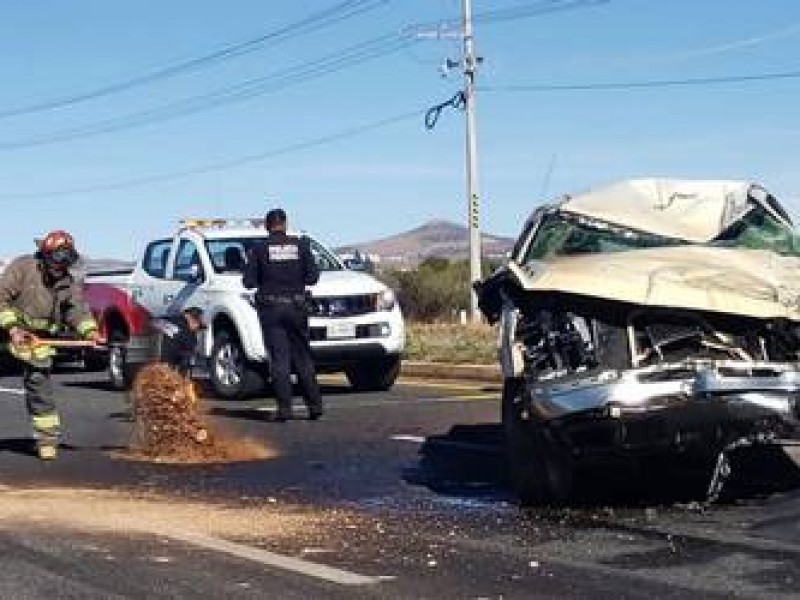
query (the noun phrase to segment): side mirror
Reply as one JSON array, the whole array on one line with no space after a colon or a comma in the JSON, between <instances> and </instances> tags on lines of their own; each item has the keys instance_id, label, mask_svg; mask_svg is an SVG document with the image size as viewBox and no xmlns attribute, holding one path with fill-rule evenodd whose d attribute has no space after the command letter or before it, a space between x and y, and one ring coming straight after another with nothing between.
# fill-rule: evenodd
<instances>
[{"instance_id":1,"label":"side mirror","mask_svg":"<svg viewBox=\"0 0 800 600\"><path fill-rule=\"evenodd\" d=\"M366 272L370 272L372 267L371 263L362 259L354 258L349 258L342 261L346 269L355 271Z\"/></svg>"}]
</instances>

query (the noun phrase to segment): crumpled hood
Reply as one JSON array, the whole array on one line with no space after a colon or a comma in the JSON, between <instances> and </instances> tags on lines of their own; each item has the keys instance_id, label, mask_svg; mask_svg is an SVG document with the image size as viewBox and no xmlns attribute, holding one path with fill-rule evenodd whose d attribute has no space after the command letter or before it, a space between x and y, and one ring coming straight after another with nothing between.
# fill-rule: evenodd
<instances>
[{"instance_id":1,"label":"crumpled hood","mask_svg":"<svg viewBox=\"0 0 800 600\"><path fill-rule=\"evenodd\" d=\"M511 261L509 267L524 289L531 291L553 291L614 300L647 306L692 309L761 318L785 318L800 322L800 259L781 256L769 251L703 246L677 246L560 258L523 267Z\"/></svg>"}]
</instances>

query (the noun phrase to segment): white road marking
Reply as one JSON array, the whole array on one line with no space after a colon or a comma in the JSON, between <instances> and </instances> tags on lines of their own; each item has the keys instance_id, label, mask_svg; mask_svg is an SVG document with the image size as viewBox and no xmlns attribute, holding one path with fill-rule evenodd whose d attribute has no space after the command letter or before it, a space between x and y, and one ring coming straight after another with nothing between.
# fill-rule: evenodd
<instances>
[{"instance_id":1,"label":"white road marking","mask_svg":"<svg viewBox=\"0 0 800 600\"><path fill-rule=\"evenodd\" d=\"M266 550L194 533L184 532L168 532L164 534L173 539L200 547L260 563L265 565L342 585L355 586L374 585L387 580L393 580L394 576L368 576L316 563L302 559L278 554Z\"/></svg>"},{"instance_id":2,"label":"white road marking","mask_svg":"<svg viewBox=\"0 0 800 600\"><path fill-rule=\"evenodd\" d=\"M17 395L24 395L25 392L24 389L16 388L12 388L0 387L0 393L5 393Z\"/></svg>"},{"instance_id":3,"label":"white road marking","mask_svg":"<svg viewBox=\"0 0 800 600\"><path fill-rule=\"evenodd\" d=\"M397 441L406 441L415 443L419 443L421 444L426 442L426 438L422 436L402 435L393 435L390 439Z\"/></svg>"}]
</instances>

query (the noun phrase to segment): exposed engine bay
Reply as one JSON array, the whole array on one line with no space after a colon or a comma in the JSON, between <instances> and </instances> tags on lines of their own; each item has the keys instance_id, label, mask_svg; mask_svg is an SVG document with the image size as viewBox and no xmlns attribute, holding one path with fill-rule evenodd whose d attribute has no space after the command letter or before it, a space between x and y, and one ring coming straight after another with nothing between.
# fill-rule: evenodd
<instances>
[{"instance_id":1,"label":"exposed engine bay","mask_svg":"<svg viewBox=\"0 0 800 600\"><path fill-rule=\"evenodd\" d=\"M768 410L763 419L773 422L762 433L775 436L790 435L800 416L800 372L797 361L800 350L800 327L787 322L764 322L711 314L705 315L679 310L647 310L605 302L579 300L571 311L563 310L568 300L559 298L560 308L524 306L516 311L509 368L535 393L529 397L531 417L544 421L565 417L584 410L603 410L611 417L677 406L692 399L709 403L724 401L738 405L725 408L733 419L739 407L750 417L760 406ZM748 428L755 430L766 424L747 418ZM745 433L719 431L719 436L730 437Z\"/></svg>"}]
</instances>

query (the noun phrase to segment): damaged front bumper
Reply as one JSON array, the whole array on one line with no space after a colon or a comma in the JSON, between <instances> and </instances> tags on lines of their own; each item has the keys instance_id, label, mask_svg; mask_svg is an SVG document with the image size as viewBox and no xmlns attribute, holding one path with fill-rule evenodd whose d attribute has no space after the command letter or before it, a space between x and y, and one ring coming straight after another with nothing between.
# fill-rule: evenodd
<instances>
[{"instance_id":1,"label":"damaged front bumper","mask_svg":"<svg viewBox=\"0 0 800 600\"><path fill-rule=\"evenodd\" d=\"M576 455L620 451L655 451L667 449L698 450L704 453L714 453L738 440L746 439L753 442L776 443L782 440L800 438L800 370L797 364L785 363L734 361L689 361L623 371L606 371L577 377L568 382L535 381L528 384L521 398L521 419L548 426Z\"/></svg>"}]
</instances>

